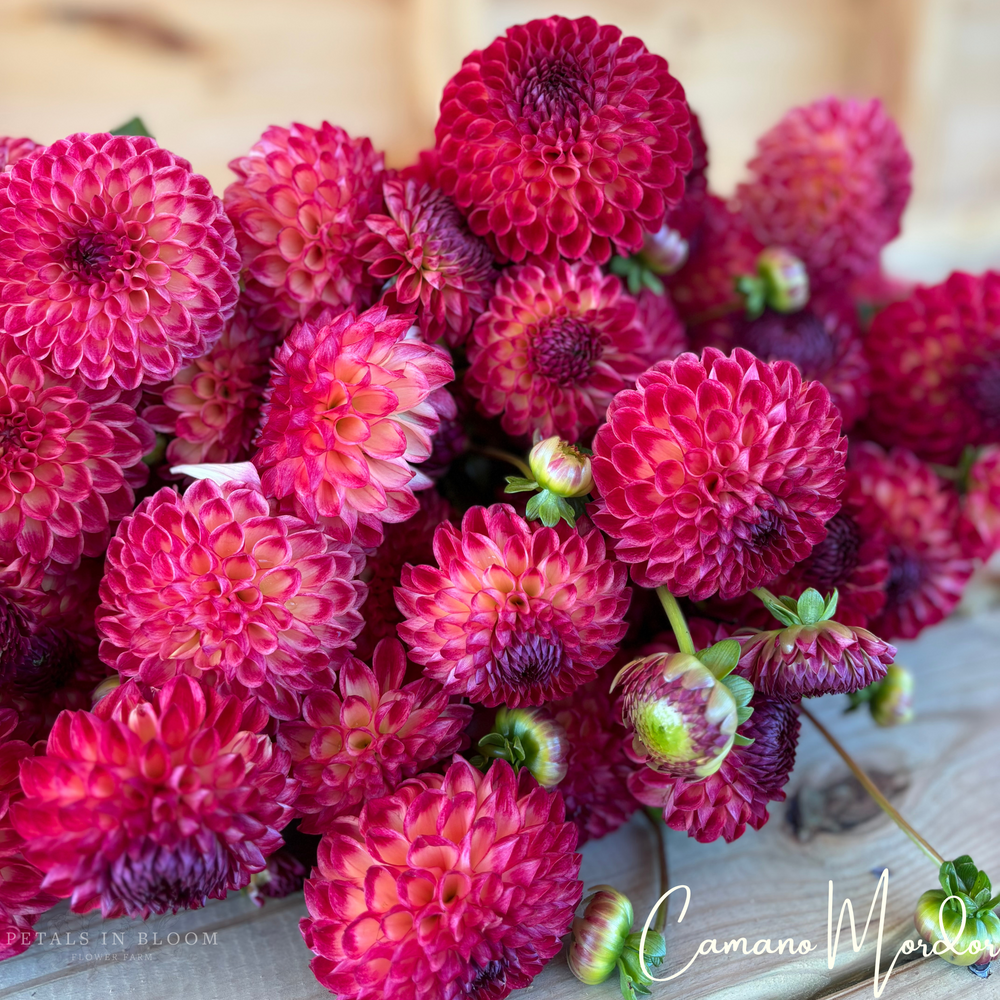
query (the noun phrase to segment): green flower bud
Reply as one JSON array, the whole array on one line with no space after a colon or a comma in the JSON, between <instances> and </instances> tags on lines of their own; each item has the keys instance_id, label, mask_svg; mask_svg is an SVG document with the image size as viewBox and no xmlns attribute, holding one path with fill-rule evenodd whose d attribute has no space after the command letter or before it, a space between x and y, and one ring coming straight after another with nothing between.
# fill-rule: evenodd
<instances>
[{"instance_id":1,"label":"green flower bud","mask_svg":"<svg viewBox=\"0 0 1000 1000\"><path fill-rule=\"evenodd\" d=\"M576 447L562 440L557 435L543 440L534 445L529 455L530 469L539 487L560 497L569 498L585 496L593 489L591 460Z\"/></svg>"},{"instance_id":2,"label":"green flower bud","mask_svg":"<svg viewBox=\"0 0 1000 1000\"><path fill-rule=\"evenodd\" d=\"M510 709L502 706L497 713L492 731L480 740L478 746L484 763L497 758L506 759L517 771L522 767L527 768L542 787L554 787L561 782L567 771L568 741L564 729L543 710L538 708L524 708Z\"/></svg>"},{"instance_id":3,"label":"green flower bud","mask_svg":"<svg viewBox=\"0 0 1000 1000\"><path fill-rule=\"evenodd\" d=\"M766 304L777 312L788 313L802 309L808 302L810 293L808 273L803 262L788 251L780 247L768 247L759 254L757 261L757 271L764 282Z\"/></svg>"},{"instance_id":4,"label":"green flower bud","mask_svg":"<svg viewBox=\"0 0 1000 1000\"><path fill-rule=\"evenodd\" d=\"M898 664L892 664L887 669L887 673L884 679L873 686L873 690L869 703L870 712L875 722L881 726L890 727L911 722L913 718L913 700L914 680L912 674Z\"/></svg>"},{"instance_id":5,"label":"green flower bud","mask_svg":"<svg viewBox=\"0 0 1000 1000\"><path fill-rule=\"evenodd\" d=\"M634 915L629 898L608 885L596 886L594 892L585 901L584 914L573 921L571 943L569 948L568 963L570 970L577 979L588 985L595 985L605 981L614 971L628 940Z\"/></svg>"}]
</instances>

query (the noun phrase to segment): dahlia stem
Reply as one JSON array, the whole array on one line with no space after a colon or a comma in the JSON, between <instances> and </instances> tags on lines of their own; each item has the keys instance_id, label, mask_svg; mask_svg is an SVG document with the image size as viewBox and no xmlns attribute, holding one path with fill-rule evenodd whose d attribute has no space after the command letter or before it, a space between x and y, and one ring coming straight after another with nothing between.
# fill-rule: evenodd
<instances>
[{"instance_id":1,"label":"dahlia stem","mask_svg":"<svg viewBox=\"0 0 1000 1000\"><path fill-rule=\"evenodd\" d=\"M692 655L696 654L692 638L683 613L676 599L665 586L657 587L656 592L669 620L678 644L679 652Z\"/></svg>"},{"instance_id":2,"label":"dahlia stem","mask_svg":"<svg viewBox=\"0 0 1000 1000\"><path fill-rule=\"evenodd\" d=\"M493 458L506 462L517 468L528 480L533 480L534 477L528 464L516 456L504 450L486 445L474 445L468 450Z\"/></svg>"},{"instance_id":3,"label":"dahlia stem","mask_svg":"<svg viewBox=\"0 0 1000 1000\"><path fill-rule=\"evenodd\" d=\"M813 724L844 761L860 783L878 805L934 864L938 869L946 860L910 825L886 798L871 779L854 760L848 752L820 721L803 705L799 709Z\"/></svg>"},{"instance_id":4,"label":"dahlia stem","mask_svg":"<svg viewBox=\"0 0 1000 1000\"><path fill-rule=\"evenodd\" d=\"M752 588L751 593L763 601L771 601L772 603L781 604L780 600L770 591L764 587Z\"/></svg>"},{"instance_id":5,"label":"dahlia stem","mask_svg":"<svg viewBox=\"0 0 1000 1000\"><path fill-rule=\"evenodd\" d=\"M643 810L653 829L657 842L659 858L659 898L664 898L670 889L669 873L666 842L663 829L662 814L657 816L657 810L647 808ZM666 897L657 914L654 929L662 934L666 926L668 915L669 897Z\"/></svg>"}]
</instances>

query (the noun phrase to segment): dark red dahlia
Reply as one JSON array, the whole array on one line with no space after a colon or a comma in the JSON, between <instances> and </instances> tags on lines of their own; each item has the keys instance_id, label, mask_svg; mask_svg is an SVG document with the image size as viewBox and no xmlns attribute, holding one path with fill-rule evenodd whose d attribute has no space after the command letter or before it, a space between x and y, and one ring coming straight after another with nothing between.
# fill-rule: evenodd
<instances>
[{"instance_id":1,"label":"dark red dahlia","mask_svg":"<svg viewBox=\"0 0 1000 1000\"><path fill-rule=\"evenodd\" d=\"M865 443L851 450L851 466L861 489L881 512L889 566L885 607L870 623L871 630L882 637L907 639L916 637L922 629L945 618L957 605L975 564L960 541L959 502L957 492L911 452L897 447L888 452L873 443Z\"/></svg>"},{"instance_id":2,"label":"dark red dahlia","mask_svg":"<svg viewBox=\"0 0 1000 1000\"><path fill-rule=\"evenodd\" d=\"M245 156L233 160L229 166L239 177L225 190L225 207L235 227L244 265L247 297L259 308L273 307L283 319L285 330L300 319L317 318L325 308L336 311L370 304L373 284L356 252L357 238L368 232L363 223L368 215L382 211L383 154L375 152L369 139L353 139L342 129L324 122L318 130L301 124L269 128Z\"/></svg>"},{"instance_id":3,"label":"dark red dahlia","mask_svg":"<svg viewBox=\"0 0 1000 1000\"><path fill-rule=\"evenodd\" d=\"M616 540L616 557L629 564L633 581L647 587L666 585L675 594L701 600L717 592L724 599L736 597L789 570L824 537L824 522L837 512L844 479L846 440L840 436L841 419L822 384L803 380L797 368L787 361L764 363L740 348L730 357L707 347L700 359L691 353L656 365L639 377L636 390L620 392L609 406L608 419L594 438L593 473L599 500L593 507L593 521Z\"/></svg>"},{"instance_id":4,"label":"dark red dahlia","mask_svg":"<svg viewBox=\"0 0 1000 1000\"><path fill-rule=\"evenodd\" d=\"M567 695L594 677L598 669L609 661L627 628L623 620L630 597L625 566L607 557L603 535L585 522L572 529L562 521L554 529L523 520L507 503L473 508L467 511L459 528L446 521L437 526L433 547L437 565L404 566L395 599L406 620L397 627L413 661L425 665L425 674L440 682L449 694L462 694L483 705L535 705Z\"/></svg>"},{"instance_id":5,"label":"dark red dahlia","mask_svg":"<svg viewBox=\"0 0 1000 1000\"><path fill-rule=\"evenodd\" d=\"M19 138L0 136L0 171L12 165L35 150L43 148L32 140L24 137Z\"/></svg>"},{"instance_id":6,"label":"dark red dahlia","mask_svg":"<svg viewBox=\"0 0 1000 1000\"><path fill-rule=\"evenodd\" d=\"M134 918L202 906L248 884L252 874L265 868L265 857L283 844L279 832L293 816L291 805L298 789L288 776L289 757L260 732L267 717L202 681L182 675L171 680L156 694L131 680L99 702L94 712L62 712L49 736L44 755L26 761L20 774L25 798L11 809L16 829L26 840L26 855L47 874L42 886L60 898L71 897L71 910L82 913L99 906L105 918L126 915Z\"/></svg>"},{"instance_id":7,"label":"dark red dahlia","mask_svg":"<svg viewBox=\"0 0 1000 1000\"><path fill-rule=\"evenodd\" d=\"M364 219L369 232L358 239L357 254L368 263L370 277L389 284L382 301L415 313L424 338L430 342L443 338L451 346L462 346L476 316L485 310L497 278L496 261L484 240L470 232L466 220L450 198L431 185L397 178L384 182L383 189L388 214L373 214Z\"/></svg>"},{"instance_id":8,"label":"dark red dahlia","mask_svg":"<svg viewBox=\"0 0 1000 1000\"><path fill-rule=\"evenodd\" d=\"M344 1000L501 1000L513 990L527 986L559 949L582 895L574 824L565 821L561 796L539 787L525 768L516 776L507 761L495 761L486 776L458 757L444 776L428 774L405 782L392 796L367 802L359 817L337 820L320 844L318 863L305 887L309 915L299 923L305 942L316 954L311 967L319 982Z\"/></svg>"},{"instance_id":9,"label":"dark red dahlia","mask_svg":"<svg viewBox=\"0 0 1000 1000\"><path fill-rule=\"evenodd\" d=\"M636 297L637 307L637 320L647 335L646 344L637 352L647 367L661 361L677 357L689 347L686 331L668 294L657 293L648 288L643 288Z\"/></svg>"},{"instance_id":10,"label":"dark red dahlia","mask_svg":"<svg viewBox=\"0 0 1000 1000\"><path fill-rule=\"evenodd\" d=\"M64 380L77 372L87 385L102 389L110 383L127 389L171 379L185 363L205 353L219 337L237 302L239 261L232 227L205 177L192 173L190 163L160 147L150 137L79 133L20 159L0 174L0 329L35 360L47 361Z\"/></svg>"},{"instance_id":11,"label":"dark red dahlia","mask_svg":"<svg viewBox=\"0 0 1000 1000\"><path fill-rule=\"evenodd\" d=\"M638 769L629 780L629 788L640 802L651 807L662 808L664 821L672 829L685 832L700 842L707 843L721 838L730 843L744 834L747 825L759 830L769 819L768 803L785 799L784 787L794 763L799 730L798 704L771 700L758 694L750 704L755 709L749 720L740 727L740 733L755 741L751 746L733 748L716 773L699 782L685 782L645 767ZM626 749L632 748L628 739Z\"/></svg>"},{"instance_id":12,"label":"dark red dahlia","mask_svg":"<svg viewBox=\"0 0 1000 1000\"><path fill-rule=\"evenodd\" d=\"M969 471L967 489L961 501L961 534L965 541L966 551L986 561L1000 546L1000 444L983 449Z\"/></svg>"},{"instance_id":13,"label":"dark red dahlia","mask_svg":"<svg viewBox=\"0 0 1000 1000\"><path fill-rule=\"evenodd\" d=\"M666 61L650 53L638 38L622 37L619 28L598 25L593 19L553 17L510 28L487 48L467 56L459 73L446 85L436 132L440 186L468 215L473 232L491 237L502 257L519 262L530 254L605 262L613 247L625 254L641 249L643 230L657 231L667 210L679 202L692 157L688 134L691 121L681 85L670 75Z\"/></svg>"},{"instance_id":14,"label":"dark red dahlia","mask_svg":"<svg viewBox=\"0 0 1000 1000\"><path fill-rule=\"evenodd\" d=\"M908 299L892 303L876 315L864 345L872 367L873 390L866 431L885 446L899 445L932 462L956 464L964 447L1000 441L1000 273L990 272L977 276L956 272L940 285L917 288Z\"/></svg>"},{"instance_id":15,"label":"dark red dahlia","mask_svg":"<svg viewBox=\"0 0 1000 1000\"><path fill-rule=\"evenodd\" d=\"M299 828L305 833L318 834L326 832L337 817L357 814L365 802L393 793L403 780L415 775L467 745L463 732L472 715L472 708L450 699L436 682L425 678L403 685L407 664L404 649L397 639L384 639L375 647L371 668L352 656L340 671L339 696L332 691L314 691L303 699L302 719L279 724L277 743L291 754L293 775L301 785L295 808L303 818Z\"/></svg>"},{"instance_id":16,"label":"dark red dahlia","mask_svg":"<svg viewBox=\"0 0 1000 1000\"><path fill-rule=\"evenodd\" d=\"M256 906L263 906L267 899L282 898L302 890L307 873L306 867L288 848L282 848L267 858L266 866L262 871L251 875L248 894Z\"/></svg>"}]
</instances>

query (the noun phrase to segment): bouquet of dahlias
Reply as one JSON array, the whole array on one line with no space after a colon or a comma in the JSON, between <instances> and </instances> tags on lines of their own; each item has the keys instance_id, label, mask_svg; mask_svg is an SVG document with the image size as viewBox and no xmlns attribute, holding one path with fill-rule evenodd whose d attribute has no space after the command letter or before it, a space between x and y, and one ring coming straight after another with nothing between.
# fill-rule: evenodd
<instances>
[{"instance_id":1,"label":"bouquet of dahlias","mask_svg":"<svg viewBox=\"0 0 1000 1000\"><path fill-rule=\"evenodd\" d=\"M897 234L910 191L910 158L880 102L828 99L792 111L760 141L746 180L728 202L708 191L705 137L666 61L614 27L556 17L519 26L467 57L444 91L434 145L404 170L389 169L371 143L332 125L273 127L231 165L236 177L219 200L206 180L136 127L42 144L0 138L0 958L28 948L37 916L66 897L74 911L145 919L248 889L257 902L305 888L304 935L317 979L344 1000L497 1000L530 983L572 930L569 968L586 983L617 973L626 997L645 992L664 943L654 930L638 944L628 898L599 886L582 909L579 844L612 833L640 808L699 841L732 840L764 825L793 768L803 698L846 693L883 725L906 721L912 684L891 646L950 614L976 565L1000 547L1000 274L954 274L937 286L911 288L882 274L879 252ZM976 868L960 858L941 876L993 916Z\"/></svg>"}]
</instances>

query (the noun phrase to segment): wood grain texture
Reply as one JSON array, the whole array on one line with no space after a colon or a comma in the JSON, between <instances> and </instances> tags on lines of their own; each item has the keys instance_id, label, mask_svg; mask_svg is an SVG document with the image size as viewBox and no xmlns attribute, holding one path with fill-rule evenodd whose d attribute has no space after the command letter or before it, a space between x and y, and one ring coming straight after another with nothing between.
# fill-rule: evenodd
<instances>
[{"instance_id":1,"label":"wood grain texture","mask_svg":"<svg viewBox=\"0 0 1000 1000\"><path fill-rule=\"evenodd\" d=\"M835 908L849 895L862 925L882 868L891 870L884 950L890 957L904 938L913 937L912 910L918 894L936 883L936 871L881 813L838 832L816 832L804 842L792 830L787 803L773 806L771 823L731 844L701 844L668 830L671 882L690 886L693 898L684 923L676 924L682 893L675 894L668 936L671 972L683 966L706 937L724 941L745 936L751 949L757 939L809 938L818 948L806 957L709 955L676 981L656 987L654 996L702 1000L826 1000L872 996L873 946L852 955L849 930L833 971L825 966L827 881L834 880ZM329 995L314 982L296 922L305 913L301 895L257 907L239 894L201 910L136 922L71 915L64 904L42 918L36 928L46 936L21 956L0 964L0 1000L81 1000L97 997L128 997L137 1000L316 1000ZM869 770L893 774L904 788L893 802L946 857L970 852L982 867L1000 873L997 746L1000 726L1000 612L953 620L902 646L899 658L917 674L916 723L895 731L877 730L865 715L842 716L843 699L829 698L813 703L813 709ZM641 816L616 834L583 849L583 877L587 885L608 881L630 895L642 920L655 899L658 880L652 832ZM936 959L896 968L883 996L913 1000L970 995L982 1000L1000 996L1000 974L983 982ZM789 799L840 782L847 770L805 721L797 763L788 787ZM553 1000L612 1000L613 986L585 987L573 980L560 956L522 994Z\"/></svg>"}]
</instances>

